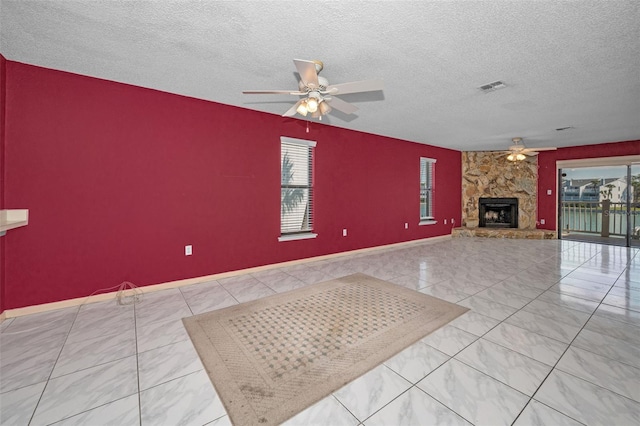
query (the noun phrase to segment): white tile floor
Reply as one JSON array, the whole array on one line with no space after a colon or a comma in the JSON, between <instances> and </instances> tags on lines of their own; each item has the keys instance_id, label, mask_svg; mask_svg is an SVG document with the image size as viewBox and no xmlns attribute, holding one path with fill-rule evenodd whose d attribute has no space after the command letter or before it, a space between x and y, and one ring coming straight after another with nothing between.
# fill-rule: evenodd
<instances>
[{"instance_id":1,"label":"white tile floor","mask_svg":"<svg viewBox=\"0 0 640 426\"><path fill-rule=\"evenodd\" d=\"M439 425L443 424L514 425L640 425L640 250L578 242L476 239L463 238L416 244L264 271L145 295L141 304L121 306L111 301L6 320L1 324L0 379L1 424L6 425L197 425L230 423L179 319L356 272L366 273L471 308L465 314L290 420L287 425Z\"/></svg>"}]
</instances>

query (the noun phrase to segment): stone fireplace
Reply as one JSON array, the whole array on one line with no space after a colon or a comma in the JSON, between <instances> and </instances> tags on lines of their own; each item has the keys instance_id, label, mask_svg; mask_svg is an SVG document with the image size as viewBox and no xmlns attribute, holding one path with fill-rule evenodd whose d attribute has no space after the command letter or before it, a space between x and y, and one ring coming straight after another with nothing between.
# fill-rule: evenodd
<instances>
[{"instance_id":1,"label":"stone fireplace","mask_svg":"<svg viewBox=\"0 0 640 426\"><path fill-rule=\"evenodd\" d=\"M518 228L518 198L493 198L481 197L479 200L479 227L496 228Z\"/></svg>"},{"instance_id":2,"label":"stone fireplace","mask_svg":"<svg viewBox=\"0 0 640 426\"><path fill-rule=\"evenodd\" d=\"M505 153L493 152L462 152L462 199L463 203L462 227L452 229L452 237L518 238L537 239L554 239L558 237L555 231L536 229L537 213L537 184L538 170L537 157L528 157L523 161L513 162L507 161Z\"/></svg>"},{"instance_id":3,"label":"stone fireplace","mask_svg":"<svg viewBox=\"0 0 640 426\"><path fill-rule=\"evenodd\" d=\"M503 153L495 152L463 152L462 158L463 166L462 174L463 178L462 186L463 194L462 226L468 228L476 228L481 227L480 200L485 198L512 199L517 199L517 213L511 213L510 227L525 230L535 230L537 217L537 178L538 172L537 157L527 157L525 161L514 162L508 161ZM494 213L490 213L490 223L495 225Z\"/></svg>"}]
</instances>

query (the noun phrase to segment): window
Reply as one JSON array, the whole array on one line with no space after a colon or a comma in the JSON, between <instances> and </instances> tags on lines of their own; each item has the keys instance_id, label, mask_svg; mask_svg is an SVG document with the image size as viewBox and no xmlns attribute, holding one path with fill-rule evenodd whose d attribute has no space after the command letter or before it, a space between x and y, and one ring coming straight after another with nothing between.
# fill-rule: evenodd
<instances>
[{"instance_id":1,"label":"window","mask_svg":"<svg viewBox=\"0 0 640 426\"><path fill-rule=\"evenodd\" d=\"M313 165L314 149L317 142L285 137L281 137L281 233L279 241L284 241L317 237L313 232Z\"/></svg>"},{"instance_id":2,"label":"window","mask_svg":"<svg viewBox=\"0 0 640 426\"><path fill-rule=\"evenodd\" d=\"M420 225L436 223L434 220L433 209L433 189L434 183L433 178L434 174L433 171L436 160L422 157L420 159Z\"/></svg>"}]
</instances>

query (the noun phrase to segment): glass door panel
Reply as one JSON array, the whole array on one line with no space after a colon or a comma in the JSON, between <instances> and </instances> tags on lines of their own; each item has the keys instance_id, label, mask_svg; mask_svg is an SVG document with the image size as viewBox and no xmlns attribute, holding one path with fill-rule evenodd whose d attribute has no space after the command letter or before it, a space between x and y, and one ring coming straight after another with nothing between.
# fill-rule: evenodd
<instances>
[{"instance_id":1,"label":"glass door panel","mask_svg":"<svg viewBox=\"0 0 640 426\"><path fill-rule=\"evenodd\" d=\"M640 164L635 163L630 166L630 181L631 183L629 191L629 197L630 201L629 210L629 216L630 246L635 247L640 247Z\"/></svg>"},{"instance_id":2,"label":"glass door panel","mask_svg":"<svg viewBox=\"0 0 640 426\"><path fill-rule=\"evenodd\" d=\"M627 200L632 190L632 186L628 184L629 166L607 166L605 167L586 167L561 170L559 218L559 230L562 239L597 242L624 246L628 245L629 237L630 218ZM640 227L640 217L636 217L636 221Z\"/></svg>"}]
</instances>

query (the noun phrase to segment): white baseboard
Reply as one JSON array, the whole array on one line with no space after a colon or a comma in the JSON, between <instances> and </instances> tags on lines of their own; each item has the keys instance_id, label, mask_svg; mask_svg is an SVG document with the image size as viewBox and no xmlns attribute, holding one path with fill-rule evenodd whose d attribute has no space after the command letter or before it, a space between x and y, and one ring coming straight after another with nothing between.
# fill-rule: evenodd
<instances>
[{"instance_id":1,"label":"white baseboard","mask_svg":"<svg viewBox=\"0 0 640 426\"><path fill-rule=\"evenodd\" d=\"M233 271L198 277L179 280L140 287L136 289L143 293L146 293L175 288L250 273L258 272L282 267L302 264L316 261L336 258L349 255L371 252L373 251L419 244L432 243L451 238L450 234L433 237L355 250L290 261ZM81 305L88 303L110 300L116 298L117 291L95 295L36 305L20 308L6 310L0 314L0 321L6 318L11 318ZM126 290L123 295L132 295L134 291Z\"/></svg>"}]
</instances>

